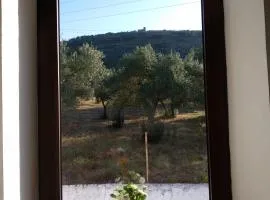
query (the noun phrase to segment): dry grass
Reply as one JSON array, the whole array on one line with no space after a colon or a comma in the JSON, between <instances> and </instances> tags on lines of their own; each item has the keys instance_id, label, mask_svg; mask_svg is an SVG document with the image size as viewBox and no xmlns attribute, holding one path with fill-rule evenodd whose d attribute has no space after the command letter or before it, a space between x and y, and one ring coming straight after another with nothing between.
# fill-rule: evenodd
<instances>
[{"instance_id":1,"label":"dry grass","mask_svg":"<svg viewBox=\"0 0 270 200\"><path fill-rule=\"evenodd\" d=\"M142 117L129 117L122 129L112 129L107 127L108 123L106 120L101 120L99 116L102 112L102 106L96 103L91 102L83 102L79 108L75 111L67 111L62 114L62 154L63 184L109 183L114 181L121 173L123 166L123 161L125 161L125 166L130 170L134 170L144 175L145 173L145 161L144 144L141 135L140 123L145 119ZM192 183L207 182L207 172L206 139L202 133L200 123L203 121L204 111L179 114L174 119L162 119L165 124L165 134L161 141L157 144L149 145L149 163L150 169L149 182L156 183Z\"/></svg>"}]
</instances>

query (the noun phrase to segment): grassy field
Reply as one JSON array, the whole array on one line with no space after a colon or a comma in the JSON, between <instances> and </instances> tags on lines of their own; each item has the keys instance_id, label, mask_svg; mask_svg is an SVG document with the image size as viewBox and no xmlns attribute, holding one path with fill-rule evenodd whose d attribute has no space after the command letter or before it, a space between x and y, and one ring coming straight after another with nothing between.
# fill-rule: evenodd
<instances>
[{"instance_id":1,"label":"grassy field","mask_svg":"<svg viewBox=\"0 0 270 200\"><path fill-rule=\"evenodd\" d=\"M125 124L123 128L119 129L108 128L109 121L101 119L102 111L102 105L90 101L82 103L75 111L62 111L62 172L63 184L113 183L116 178L120 176L124 164L129 170L133 170L145 176L145 150L140 125L145 120L139 111L134 112L134 109L128 109L125 113ZM204 118L204 111L191 111L189 112L182 112L172 119L159 119L165 123L165 131L164 136L160 142L156 144L149 144L149 182L154 183L199 183L208 181L207 170L207 154L206 137L201 125Z\"/></svg>"}]
</instances>

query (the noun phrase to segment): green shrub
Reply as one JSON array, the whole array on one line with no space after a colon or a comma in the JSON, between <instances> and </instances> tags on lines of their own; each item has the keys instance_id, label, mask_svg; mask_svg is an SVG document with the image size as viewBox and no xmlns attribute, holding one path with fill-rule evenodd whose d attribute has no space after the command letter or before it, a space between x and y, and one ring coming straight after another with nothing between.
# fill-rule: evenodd
<instances>
[{"instance_id":1,"label":"green shrub","mask_svg":"<svg viewBox=\"0 0 270 200\"><path fill-rule=\"evenodd\" d=\"M111 195L112 199L117 200L146 200L147 194L145 193L146 187L145 185L144 187L145 179L140 174L135 172L136 171L128 171L126 174L121 177L119 177L116 179L116 183L124 184L119 188L115 189L113 193Z\"/></svg>"},{"instance_id":2,"label":"green shrub","mask_svg":"<svg viewBox=\"0 0 270 200\"><path fill-rule=\"evenodd\" d=\"M112 199L117 200L146 200L147 196L147 195L144 190L146 189L142 188L142 190L138 185L130 183L125 185L122 188L118 189L115 190L114 193L111 194Z\"/></svg>"}]
</instances>

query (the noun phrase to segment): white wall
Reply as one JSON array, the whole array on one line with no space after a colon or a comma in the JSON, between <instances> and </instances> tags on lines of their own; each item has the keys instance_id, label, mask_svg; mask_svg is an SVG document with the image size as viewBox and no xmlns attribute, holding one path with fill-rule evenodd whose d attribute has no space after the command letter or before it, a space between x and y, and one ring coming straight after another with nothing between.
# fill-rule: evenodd
<instances>
[{"instance_id":1,"label":"white wall","mask_svg":"<svg viewBox=\"0 0 270 200\"><path fill-rule=\"evenodd\" d=\"M1 199L3 199L3 161L3 148L1 148L3 144L2 141L3 136L2 135L2 90L0 86L0 200ZM2 47L2 15L0 15L0 84L1 86L2 80ZM2 6L0 6L0 13L2 13ZM2 5L1 0L0 1L0 5Z\"/></svg>"},{"instance_id":2,"label":"white wall","mask_svg":"<svg viewBox=\"0 0 270 200\"><path fill-rule=\"evenodd\" d=\"M37 200L37 189L38 185L37 176L37 151L36 120L37 114L36 69L36 0L2 0L1 9L2 7L2 41L2 86L1 90L3 95L2 101L3 109L3 146L4 200Z\"/></svg>"},{"instance_id":3,"label":"white wall","mask_svg":"<svg viewBox=\"0 0 270 200\"><path fill-rule=\"evenodd\" d=\"M265 36L264 9L263 0L225 0L226 32L227 59L228 69L229 110L230 122L230 143L231 149L232 171L233 196L235 200L270 200L270 194L270 121L269 96Z\"/></svg>"},{"instance_id":4,"label":"white wall","mask_svg":"<svg viewBox=\"0 0 270 200\"><path fill-rule=\"evenodd\" d=\"M208 184L147 184L147 200L209 200L209 189ZM115 189L120 187L118 184L92 184L88 185L67 185L63 186L63 200L111 200L110 194L112 194Z\"/></svg>"},{"instance_id":5,"label":"white wall","mask_svg":"<svg viewBox=\"0 0 270 200\"><path fill-rule=\"evenodd\" d=\"M267 75L263 0L224 0L225 8L228 75L231 149L233 194L235 200L268 200L270 196L270 120L270 116ZM36 106L36 92L35 88L36 78L35 69L36 61L35 57L36 53L35 29L36 25L35 0L2 0L3 18L3 32L2 61L3 73L2 77L3 107L4 171L4 184L5 200L13 199L32 200L37 200L37 177L36 168L37 164L36 149L37 141L35 137L36 126L35 122ZM23 72L19 77L18 71ZM0 195L1 193L1 179L0 182ZM18 23L20 27L20 33L18 29ZM20 8L17 6L20 1ZM20 45L20 51L17 50ZM20 123L18 117L20 116Z\"/></svg>"},{"instance_id":6,"label":"white wall","mask_svg":"<svg viewBox=\"0 0 270 200\"><path fill-rule=\"evenodd\" d=\"M18 19L18 4L17 0L2 0L1 9L2 7L2 89L2 103L3 107L2 111L3 139L3 166L4 180L3 178L4 186L4 199L20 199L20 168L19 135L19 47L18 40L19 42Z\"/></svg>"}]
</instances>

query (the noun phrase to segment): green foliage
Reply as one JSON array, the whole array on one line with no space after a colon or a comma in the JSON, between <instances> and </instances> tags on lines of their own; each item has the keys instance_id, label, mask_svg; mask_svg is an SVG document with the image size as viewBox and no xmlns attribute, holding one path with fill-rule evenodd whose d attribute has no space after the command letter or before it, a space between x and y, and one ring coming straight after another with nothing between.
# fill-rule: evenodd
<instances>
[{"instance_id":1,"label":"green foliage","mask_svg":"<svg viewBox=\"0 0 270 200\"><path fill-rule=\"evenodd\" d=\"M118 62L122 55L126 53L130 53L138 46L144 46L150 43L156 51L156 52L166 54L170 53L172 50L180 53L183 59L189 52L191 48L199 48L202 43L202 31L172 31L162 30L160 31L147 31L143 32L137 31L114 33L109 33L96 35L86 36L77 37L67 41L68 46L73 49L77 49L85 43L92 44L105 54L107 56L104 60L105 64L108 68L112 68L116 67Z\"/></svg>"},{"instance_id":2,"label":"green foliage","mask_svg":"<svg viewBox=\"0 0 270 200\"><path fill-rule=\"evenodd\" d=\"M65 107L75 106L78 98L89 98L94 96L94 88L99 86L104 77L108 76L109 72L104 65L102 61L104 57L103 53L96 49L92 46L85 44L78 49L78 51L71 51L67 46L65 42L62 42L60 46L60 59L61 65L60 69L61 75L61 101L63 106Z\"/></svg>"},{"instance_id":3,"label":"green foliage","mask_svg":"<svg viewBox=\"0 0 270 200\"><path fill-rule=\"evenodd\" d=\"M132 183L137 184L144 184L145 182L145 178L143 177L138 173L134 171L129 171L128 170L126 174L125 169L121 169L125 172L122 175L122 177L118 177L116 180L117 183L124 184Z\"/></svg>"},{"instance_id":4,"label":"green foliage","mask_svg":"<svg viewBox=\"0 0 270 200\"><path fill-rule=\"evenodd\" d=\"M196 105L200 105L204 103L204 82L202 58L202 48L192 49L188 55L183 60L178 52L172 51L166 54L162 53L157 53L150 44L141 47L137 46L131 53L124 54L118 63L117 69L110 69L106 68L103 62L104 54L92 46L87 44L79 47L77 51L73 51L67 46L66 42L62 42L60 47L61 57L61 98L63 106L75 106L78 98L90 98L94 97L102 103L104 109L103 118L107 118L108 108L120 111L127 106L133 106L143 108L150 124L155 121L155 115L158 104L161 103L164 107L166 116L174 117L176 109L187 103L192 103ZM118 116L118 125L124 121ZM170 110L165 106L164 102L170 105Z\"/></svg>"},{"instance_id":5,"label":"green foliage","mask_svg":"<svg viewBox=\"0 0 270 200\"><path fill-rule=\"evenodd\" d=\"M96 99L102 103L104 109L102 118L105 119L107 119L107 109L109 102L111 99L113 94L112 87L112 78L114 75L114 74L112 70L106 69L107 73L104 73L102 78L104 78L97 83L96 87L95 85L94 92Z\"/></svg>"},{"instance_id":6,"label":"green foliage","mask_svg":"<svg viewBox=\"0 0 270 200\"><path fill-rule=\"evenodd\" d=\"M119 200L146 200L147 196L147 195L145 192L146 188L143 184L145 183L145 179L138 173L137 173L134 171L128 171L124 176L117 178L116 182L121 184L125 184L119 188L115 189L115 190L111 195L112 199Z\"/></svg>"},{"instance_id":7,"label":"green foliage","mask_svg":"<svg viewBox=\"0 0 270 200\"><path fill-rule=\"evenodd\" d=\"M153 94L154 90L152 82L154 76L153 72L155 67L157 63L157 59L156 54L154 50L151 45L147 45L143 47L137 47L132 53L124 55L119 63L120 69L118 72L116 80L118 81L118 86L113 99L113 105L120 108L126 106L131 105L140 106L144 107L150 118L153 118L153 113L156 108L157 104L157 97Z\"/></svg>"},{"instance_id":8,"label":"green foliage","mask_svg":"<svg viewBox=\"0 0 270 200\"><path fill-rule=\"evenodd\" d=\"M203 64L198 61L200 60L196 60L196 58L193 52L191 50L191 52L187 57L185 60L185 71L186 82L186 86L188 89L188 97L187 97L190 101L191 102L201 105L204 104L204 75Z\"/></svg>"},{"instance_id":9,"label":"green foliage","mask_svg":"<svg viewBox=\"0 0 270 200\"><path fill-rule=\"evenodd\" d=\"M192 48L186 57L186 59L191 60L195 60L199 62L199 63L203 63L203 48L201 47L197 48Z\"/></svg>"},{"instance_id":10,"label":"green foliage","mask_svg":"<svg viewBox=\"0 0 270 200\"><path fill-rule=\"evenodd\" d=\"M128 184L123 186L122 188L118 189L115 190L114 193L111 194L112 199L119 200L146 200L147 196L147 195L144 190L144 189L139 188L138 185L130 183Z\"/></svg>"},{"instance_id":11,"label":"green foliage","mask_svg":"<svg viewBox=\"0 0 270 200\"><path fill-rule=\"evenodd\" d=\"M171 104L171 111L168 115L166 110L166 115L170 116L174 117L175 113L174 114L174 109L175 107L180 105L184 102L186 98L185 75L184 67L184 63L179 54L171 52L170 54L166 55L160 55L159 62L159 66L157 69L156 76L159 80L157 86L159 94L159 100L161 103L165 100L170 100Z\"/></svg>"},{"instance_id":12,"label":"green foliage","mask_svg":"<svg viewBox=\"0 0 270 200\"><path fill-rule=\"evenodd\" d=\"M137 47L132 53L124 55L120 62L121 72L118 79L121 83L115 101L122 104L136 105L144 108L149 121L154 121L154 116L158 103L170 99L172 106L172 114L174 117L174 106L177 106L179 103L184 101L187 92L185 86L185 72L184 63L180 56L180 54L175 52L171 52L167 54L156 53L150 44L143 47Z\"/></svg>"},{"instance_id":13,"label":"green foliage","mask_svg":"<svg viewBox=\"0 0 270 200\"><path fill-rule=\"evenodd\" d=\"M124 55L121 61L121 66L122 66L124 70L123 71L122 76L125 81L125 83L129 83L128 86L129 90L138 95L138 96L134 99L138 101L140 104L143 100L146 104L148 100L149 101L149 96L153 97L153 91L154 93L152 82L153 78L153 73L155 69L157 62L157 57L155 52L151 45L147 45L143 47L137 47L132 54ZM150 101L153 101L152 98Z\"/></svg>"},{"instance_id":14,"label":"green foliage","mask_svg":"<svg viewBox=\"0 0 270 200\"><path fill-rule=\"evenodd\" d=\"M62 104L70 106L74 104L75 101L76 103L76 97L75 93L74 84L72 81L72 77L71 72L69 67L71 63L70 49L67 46L66 42L61 42L60 47L60 66L61 78L60 82L61 86L61 102Z\"/></svg>"}]
</instances>

